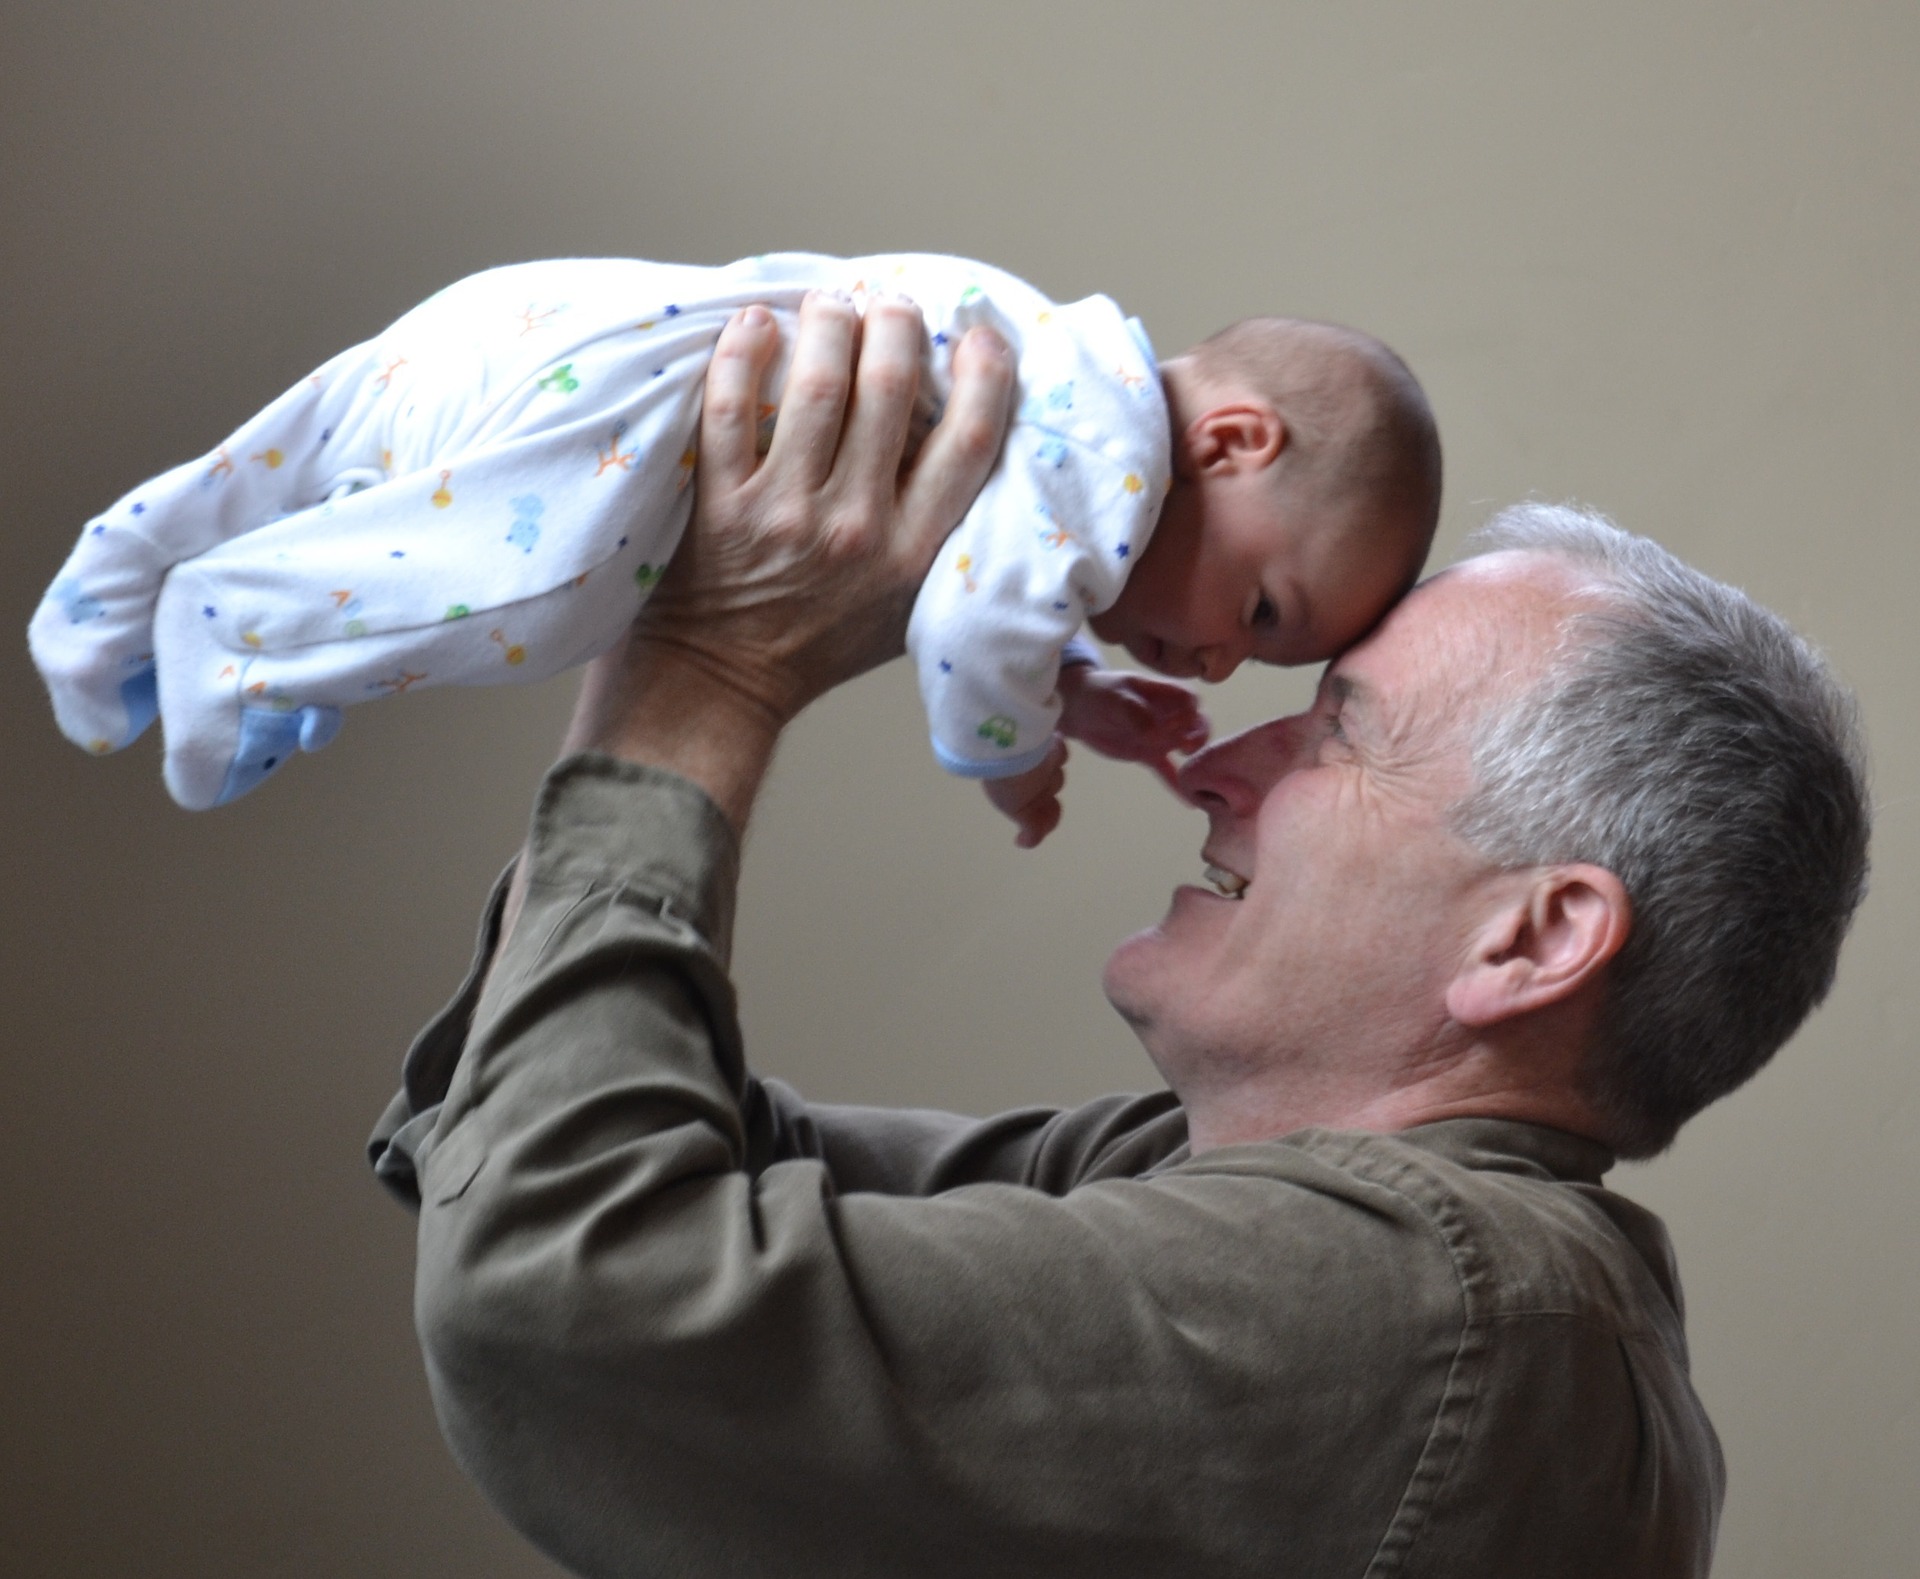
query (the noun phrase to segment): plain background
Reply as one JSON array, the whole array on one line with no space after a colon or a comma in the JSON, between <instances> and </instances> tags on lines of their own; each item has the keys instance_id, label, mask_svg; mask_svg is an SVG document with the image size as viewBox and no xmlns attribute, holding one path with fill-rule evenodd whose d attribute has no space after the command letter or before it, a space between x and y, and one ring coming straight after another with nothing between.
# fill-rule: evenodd
<instances>
[{"instance_id":1,"label":"plain background","mask_svg":"<svg viewBox=\"0 0 1920 1579\"><path fill-rule=\"evenodd\" d=\"M1718 1573L1747 1576L1910 1574L1920 1528L1914 935L1920 916L1914 642L1920 11L1909 3L1319 4L661 4L85 0L9 10L0 55L1 625L18 633L84 520L142 478L198 453L313 365L464 272L532 256L622 254L711 262L773 248L949 250L995 260L1061 299L1104 290L1144 317L1164 354L1249 311L1284 310L1365 324L1402 349L1432 391L1448 447L1443 556L1496 505L1527 495L1588 500L1781 610L1827 649L1863 698L1877 763L1876 881L1829 1004L1758 1083L1692 1125L1670 1157L1614 1181L1667 1216L1686 1277L1697 1381L1724 1437L1732 1477ZM438 1439L410 1328L411 1221L376 1190L359 1153L410 1034L456 984L487 882L514 846L571 688L427 694L352 714L340 742L236 807L190 816L164 798L153 744L95 762L58 739L21 644L0 674L6 788L0 1166L0 1565L7 1575L549 1574L467 1486ZM738 967L756 1061L820 1097L990 1108L1152 1083L1152 1072L1096 990L1103 955L1197 873L1201 825L1141 772L1080 760L1062 832L1025 856L974 791L934 770L903 665L823 703L787 742L749 850ZM1311 676L1250 672L1210 698L1223 728L1293 705Z\"/></svg>"}]
</instances>

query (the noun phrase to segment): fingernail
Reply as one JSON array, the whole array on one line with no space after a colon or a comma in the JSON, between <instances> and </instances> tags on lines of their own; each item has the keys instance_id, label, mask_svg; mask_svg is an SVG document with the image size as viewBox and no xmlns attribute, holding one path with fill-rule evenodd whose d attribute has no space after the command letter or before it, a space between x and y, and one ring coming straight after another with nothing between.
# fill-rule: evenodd
<instances>
[{"instance_id":1,"label":"fingernail","mask_svg":"<svg viewBox=\"0 0 1920 1579\"><path fill-rule=\"evenodd\" d=\"M765 306L756 304L745 308L738 314L738 321L744 326L757 329L771 325L773 321L771 313Z\"/></svg>"}]
</instances>

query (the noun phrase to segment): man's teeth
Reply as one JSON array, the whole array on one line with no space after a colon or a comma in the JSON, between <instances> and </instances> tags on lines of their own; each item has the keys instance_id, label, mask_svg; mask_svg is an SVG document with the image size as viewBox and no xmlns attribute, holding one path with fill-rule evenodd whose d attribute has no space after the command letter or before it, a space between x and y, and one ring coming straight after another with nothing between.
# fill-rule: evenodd
<instances>
[{"instance_id":1,"label":"man's teeth","mask_svg":"<svg viewBox=\"0 0 1920 1579\"><path fill-rule=\"evenodd\" d=\"M1237 899L1242 896L1248 884L1248 879L1211 863L1205 866L1204 874L1206 881L1224 896Z\"/></svg>"}]
</instances>

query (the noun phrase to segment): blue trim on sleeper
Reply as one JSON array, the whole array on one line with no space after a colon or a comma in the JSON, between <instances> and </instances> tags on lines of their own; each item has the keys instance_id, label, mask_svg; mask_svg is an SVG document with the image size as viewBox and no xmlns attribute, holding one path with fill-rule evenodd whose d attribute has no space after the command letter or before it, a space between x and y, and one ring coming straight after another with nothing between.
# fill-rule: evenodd
<instances>
[{"instance_id":1,"label":"blue trim on sleeper","mask_svg":"<svg viewBox=\"0 0 1920 1579\"><path fill-rule=\"evenodd\" d=\"M1016 776L1038 766L1045 758L1052 744L1050 738L1032 751L991 761L957 757L943 748L936 739L930 742L934 754L941 767L950 774L969 779L992 779Z\"/></svg>"}]
</instances>

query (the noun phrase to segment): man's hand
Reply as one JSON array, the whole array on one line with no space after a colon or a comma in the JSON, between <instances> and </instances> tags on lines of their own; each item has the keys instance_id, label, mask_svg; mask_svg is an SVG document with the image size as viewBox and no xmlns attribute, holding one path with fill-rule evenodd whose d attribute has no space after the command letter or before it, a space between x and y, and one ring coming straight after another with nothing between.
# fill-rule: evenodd
<instances>
[{"instance_id":1,"label":"man's hand","mask_svg":"<svg viewBox=\"0 0 1920 1579\"><path fill-rule=\"evenodd\" d=\"M818 293L804 302L777 427L764 462L756 444L762 383L778 347L775 321L764 308L746 308L723 331L709 367L700 435L696 503L687 536L626 642L589 669L567 748L596 749L666 767L700 782L740 827L780 730L816 696L901 652L914 597L940 545L967 510L997 456L1007 419L1014 364L1006 344L988 329L974 329L956 348L947 410L908 469L902 470L924 334L919 310L905 300L876 299L861 320L846 300Z\"/></svg>"},{"instance_id":2,"label":"man's hand","mask_svg":"<svg viewBox=\"0 0 1920 1579\"><path fill-rule=\"evenodd\" d=\"M1062 813L1058 794L1064 785L1067 748L1058 733L1052 739L1047 756L1036 767L1021 775L983 780L983 788L990 803L1014 821L1018 828L1016 846L1027 850L1036 846L1058 825Z\"/></svg>"},{"instance_id":3,"label":"man's hand","mask_svg":"<svg viewBox=\"0 0 1920 1579\"><path fill-rule=\"evenodd\" d=\"M1211 728L1192 691L1177 683L1141 674L1080 664L1062 667L1059 683L1062 703L1059 732L1113 759L1142 762L1180 794L1172 753L1189 754L1206 744Z\"/></svg>"}]
</instances>

